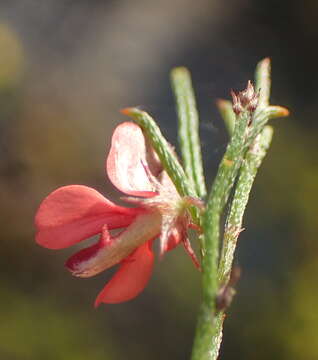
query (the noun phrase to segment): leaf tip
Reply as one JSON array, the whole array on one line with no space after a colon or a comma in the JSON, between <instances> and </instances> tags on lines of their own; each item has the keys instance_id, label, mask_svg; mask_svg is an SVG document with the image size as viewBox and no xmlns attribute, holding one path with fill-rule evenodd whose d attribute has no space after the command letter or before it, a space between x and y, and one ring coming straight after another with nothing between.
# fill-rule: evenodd
<instances>
[{"instance_id":1,"label":"leaf tip","mask_svg":"<svg viewBox=\"0 0 318 360\"><path fill-rule=\"evenodd\" d=\"M267 57L263 59L258 62L257 67L259 69L268 69L270 70L271 65L271 61L270 57Z\"/></svg>"},{"instance_id":2,"label":"leaf tip","mask_svg":"<svg viewBox=\"0 0 318 360\"><path fill-rule=\"evenodd\" d=\"M219 99L221 98L217 99L216 100L215 102L217 107L222 110L227 108L229 103L229 101L224 99Z\"/></svg>"},{"instance_id":3,"label":"leaf tip","mask_svg":"<svg viewBox=\"0 0 318 360\"><path fill-rule=\"evenodd\" d=\"M270 57L267 57L263 59L259 62L262 64L267 65L267 66L271 64L271 60Z\"/></svg>"},{"instance_id":4,"label":"leaf tip","mask_svg":"<svg viewBox=\"0 0 318 360\"><path fill-rule=\"evenodd\" d=\"M122 114L130 116L133 112L135 108L131 107L127 107L127 108L120 109L120 111Z\"/></svg>"},{"instance_id":5,"label":"leaf tip","mask_svg":"<svg viewBox=\"0 0 318 360\"><path fill-rule=\"evenodd\" d=\"M184 75L182 74L187 74L187 75L189 74L189 70L184 66L177 66L179 67L175 67L171 70L171 74L172 76L181 74Z\"/></svg>"},{"instance_id":6,"label":"leaf tip","mask_svg":"<svg viewBox=\"0 0 318 360\"><path fill-rule=\"evenodd\" d=\"M273 112L273 117L285 117L289 116L290 112L287 108L280 106L270 106Z\"/></svg>"}]
</instances>

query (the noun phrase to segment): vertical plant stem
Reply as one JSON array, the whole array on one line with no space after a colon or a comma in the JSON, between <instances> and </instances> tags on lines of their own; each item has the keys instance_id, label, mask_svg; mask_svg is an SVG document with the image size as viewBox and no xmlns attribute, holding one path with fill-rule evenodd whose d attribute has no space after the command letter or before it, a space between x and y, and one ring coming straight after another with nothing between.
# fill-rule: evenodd
<instances>
[{"instance_id":1,"label":"vertical plant stem","mask_svg":"<svg viewBox=\"0 0 318 360\"><path fill-rule=\"evenodd\" d=\"M202 301L199 314L192 354L192 360L217 360L221 341L224 316L223 311L216 312L216 301L219 287L224 285L229 280L237 238L240 232L244 212L256 173L270 143L273 130L269 127L264 128L268 120L275 117L288 115L288 110L278 106L269 106L270 76L270 67L269 60L265 59L258 66L256 72L257 88L261 89L260 95L261 100L253 114L245 110L234 119L229 102L221 100L217 104L230 134L231 139L220 165L209 196L206 210L203 219L204 242L205 250L202 267L203 288ZM220 219L239 171L240 174L225 231L220 261L218 262L220 235ZM235 119L235 125L233 131L233 123Z\"/></svg>"},{"instance_id":2,"label":"vertical plant stem","mask_svg":"<svg viewBox=\"0 0 318 360\"><path fill-rule=\"evenodd\" d=\"M223 286L227 285L229 281L238 237L240 233L245 209L248 201L250 192L258 169L270 145L273 131L270 126L266 126L255 142L254 146L247 152L245 160L240 170L240 174L227 220L224 234L222 250L220 257L220 262L218 272L218 283ZM215 315L215 331L210 340L211 348L210 359L217 359L222 339L223 324L225 316L223 309Z\"/></svg>"},{"instance_id":3,"label":"vertical plant stem","mask_svg":"<svg viewBox=\"0 0 318 360\"><path fill-rule=\"evenodd\" d=\"M227 284L229 280L238 237L242 229L243 216L248 202L249 197L257 172L270 145L273 133L273 128L267 125L256 139L254 143L248 151L242 166L240 172L235 191L226 223L225 227L222 250L220 260L218 275L219 283L223 285Z\"/></svg>"},{"instance_id":4,"label":"vertical plant stem","mask_svg":"<svg viewBox=\"0 0 318 360\"><path fill-rule=\"evenodd\" d=\"M238 237L241 231L244 212L248 202L250 192L258 169L270 145L272 137L273 130L270 126L266 126L258 136L257 136L247 152L245 159L241 168L235 191L228 216L227 216L219 265L218 278L220 284L224 285L228 283L230 277L234 255ZM255 85L256 91L259 91L258 109L263 115L258 123L257 121L257 112L254 120L254 136L272 114L269 104L270 90L271 81L270 80L270 59L266 58L258 63L255 73ZM225 121L230 116L229 112L225 113L223 111L222 115Z\"/></svg>"},{"instance_id":5,"label":"vertical plant stem","mask_svg":"<svg viewBox=\"0 0 318 360\"><path fill-rule=\"evenodd\" d=\"M203 216L203 221L204 241L205 251L202 264L202 301L199 314L194 343L193 347L192 360L213 360L217 358L218 349L212 346L216 338L221 338L220 330L222 327L222 318L216 315L215 302L219 285L217 277L218 267L219 241L220 233L220 219L225 205L227 201L239 169L241 165L245 150L246 132L247 126L251 119L252 114L248 111L244 111L237 117L234 132L225 154L221 162L209 196L206 210Z\"/></svg>"},{"instance_id":6,"label":"vertical plant stem","mask_svg":"<svg viewBox=\"0 0 318 360\"><path fill-rule=\"evenodd\" d=\"M203 171L202 159L199 132L199 117L192 85L190 72L186 68L182 67L179 67L172 70L171 75L171 82L175 97L177 106L179 139L183 162L186 174L196 190L197 195L203 198L206 194L206 189Z\"/></svg>"}]
</instances>

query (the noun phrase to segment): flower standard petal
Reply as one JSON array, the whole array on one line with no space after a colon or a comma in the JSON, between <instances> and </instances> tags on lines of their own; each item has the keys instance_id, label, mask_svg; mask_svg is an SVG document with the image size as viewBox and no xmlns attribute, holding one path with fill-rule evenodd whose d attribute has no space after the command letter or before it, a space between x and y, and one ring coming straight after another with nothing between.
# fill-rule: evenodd
<instances>
[{"instance_id":1,"label":"flower standard petal","mask_svg":"<svg viewBox=\"0 0 318 360\"><path fill-rule=\"evenodd\" d=\"M124 193L135 196L149 197L155 195L153 187L146 172L144 164L147 164L147 154L151 153L148 151L144 136L139 126L131 122L126 122L119 125L113 133L111 147L106 163L106 167L107 173L114 186Z\"/></svg>"},{"instance_id":2,"label":"flower standard petal","mask_svg":"<svg viewBox=\"0 0 318 360\"><path fill-rule=\"evenodd\" d=\"M37 212L35 219L35 223L37 230L36 239L37 243L44 247L55 249L66 248L82 240L101 232L102 226L106 223L109 229L119 228L129 225L134 219L139 212L137 209L127 208L116 205L108 200L95 190L86 186L78 185L71 185L57 189L46 197L41 204Z\"/></svg>"},{"instance_id":3,"label":"flower standard petal","mask_svg":"<svg viewBox=\"0 0 318 360\"><path fill-rule=\"evenodd\" d=\"M99 306L102 303L107 303L111 304L123 302L130 300L137 296L146 286L150 278L152 272L154 260L154 255L151 248L151 242L150 240L136 249L133 254L126 258L124 262L121 265L119 269L98 295L95 302L95 307Z\"/></svg>"}]
</instances>

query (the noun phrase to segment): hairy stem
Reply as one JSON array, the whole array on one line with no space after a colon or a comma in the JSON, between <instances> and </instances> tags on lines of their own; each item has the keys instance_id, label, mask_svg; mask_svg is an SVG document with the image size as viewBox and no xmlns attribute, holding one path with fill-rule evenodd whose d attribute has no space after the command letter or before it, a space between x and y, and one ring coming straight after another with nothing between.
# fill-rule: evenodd
<instances>
[{"instance_id":1,"label":"hairy stem","mask_svg":"<svg viewBox=\"0 0 318 360\"><path fill-rule=\"evenodd\" d=\"M202 299L193 347L192 360L209 360L216 359L218 351L215 346L216 338L221 339L222 318L216 315L216 310L215 303L219 285L217 276L218 270L218 262L220 230L220 219L241 164L244 155L246 139L246 129L251 120L252 114L248 111L244 111L237 116L234 132L225 154L221 162L209 196L206 210L203 216L204 241L205 251L202 266Z\"/></svg>"},{"instance_id":2,"label":"hairy stem","mask_svg":"<svg viewBox=\"0 0 318 360\"><path fill-rule=\"evenodd\" d=\"M247 153L245 159L241 168L230 209L227 219L224 232L223 243L218 273L219 284L226 284L229 280L231 272L234 254L236 247L238 237L242 229L243 216L248 202L250 193L258 170L269 147L271 142L273 131L272 127L266 126L258 137Z\"/></svg>"},{"instance_id":3,"label":"hairy stem","mask_svg":"<svg viewBox=\"0 0 318 360\"><path fill-rule=\"evenodd\" d=\"M230 136L230 142L220 165L209 196L206 211L203 217L204 247L202 286L202 301L199 314L192 354L192 360L217 360L222 337L222 332L224 316L224 309L216 310L216 301L221 287L227 286L230 277L237 238L240 232L244 213L255 176L258 168L268 149L272 135L271 127L265 127L269 119L288 115L288 110L278 106L269 106L270 78L270 66L269 59L264 59L258 66L256 72L256 88L260 90L259 97L256 110L252 111L255 105L255 98L252 94L250 83L245 91L234 95L233 102L237 116L233 112L228 101L224 100L218 100L217 105L224 120ZM226 224L221 255L219 261L220 222L223 211L235 182L238 172L239 176ZM246 102L249 97L252 103Z\"/></svg>"}]
</instances>

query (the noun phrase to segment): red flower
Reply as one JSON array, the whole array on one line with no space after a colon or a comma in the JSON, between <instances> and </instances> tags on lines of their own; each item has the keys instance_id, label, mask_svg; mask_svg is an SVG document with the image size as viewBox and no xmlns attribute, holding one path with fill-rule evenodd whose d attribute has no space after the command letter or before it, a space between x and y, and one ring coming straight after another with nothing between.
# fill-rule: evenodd
<instances>
[{"instance_id":1,"label":"red flower","mask_svg":"<svg viewBox=\"0 0 318 360\"><path fill-rule=\"evenodd\" d=\"M35 219L37 231L36 240L41 246L52 249L66 248L92 236L100 233L99 242L76 253L67 260L66 266L75 276L88 277L95 275L116 264L120 264L119 269L99 294L95 302L95 307L102 303L118 303L132 299L144 289L151 275L154 259L152 248L153 240L160 236L160 251L162 255L182 242L197 266L197 261L187 238L187 227L191 225L187 211L190 199L180 197L170 179L164 171L153 150L147 144L140 128L135 123L125 122L116 128L113 135L111 147L106 164L107 175L119 190L130 196L125 200L138 204L137 208L128 208L116 205L91 188L80 185L72 185L59 188L46 197L39 207ZM125 228L114 236L108 230Z\"/></svg>"}]
</instances>

